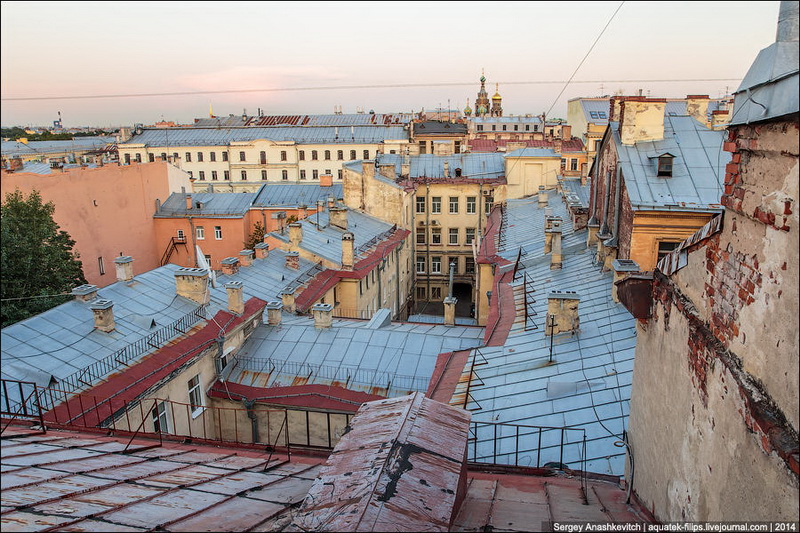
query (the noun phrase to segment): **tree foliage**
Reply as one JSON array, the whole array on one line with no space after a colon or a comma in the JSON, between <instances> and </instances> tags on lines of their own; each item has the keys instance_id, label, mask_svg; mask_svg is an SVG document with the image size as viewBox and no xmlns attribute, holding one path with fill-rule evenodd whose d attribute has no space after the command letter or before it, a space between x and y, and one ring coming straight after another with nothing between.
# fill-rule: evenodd
<instances>
[{"instance_id":1,"label":"tree foliage","mask_svg":"<svg viewBox=\"0 0 800 533\"><path fill-rule=\"evenodd\" d=\"M44 311L69 300L69 296L51 296L70 292L74 287L86 283L78 255L73 250L75 242L66 231L61 230L53 219L55 207L52 202L44 203L38 191L34 191L26 198L20 190L7 194L0 210L0 256L0 318L4 327Z\"/></svg>"},{"instance_id":2,"label":"tree foliage","mask_svg":"<svg viewBox=\"0 0 800 533\"><path fill-rule=\"evenodd\" d=\"M254 249L255 245L262 242L266 233L264 225L259 221L257 221L254 226L253 231L250 235L247 240L244 244L245 248L243 249Z\"/></svg>"}]
</instances>

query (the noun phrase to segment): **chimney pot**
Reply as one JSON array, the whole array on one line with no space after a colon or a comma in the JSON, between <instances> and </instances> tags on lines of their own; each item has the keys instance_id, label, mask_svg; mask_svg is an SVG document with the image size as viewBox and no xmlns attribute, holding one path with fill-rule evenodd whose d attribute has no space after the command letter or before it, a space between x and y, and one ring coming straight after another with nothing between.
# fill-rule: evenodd
<instances>
[{"instance_id":1,"label":"chimney pot","mask_svg":"<svg viewBox=\"0 0 800 533\"><path fill-rule=\"evenodd\" d=\"M332 186L333 180L332 174L321 174L319 178L319 186L322 187L330 187Z\"/></svg>"},{"instance_id":2,"label":"chimney pot","mask_svg":"<svg viewBox=\"0 0 800 533\"><path fill-rule=\"evenodd\" d=\"M268 301L265 307L267 311L267 324L271 326L276 326L281 324L282 316L282 310L284 306L282 302L278 301Z\"/></svg>"},{"instance_id":3,"label":"chimney pot","mask_svg":"<svg viewBox=\"0 0 800 533\"><path fill-rule=\"evenodd\" d=\"M233 281L224 284L226 290L228 299L228 310L237 315L243 314L244 310L243 287L243 283L240 281Z\"/></svg>"},{"instance_id":4,"label":"chimney pot","mask_svg":"<svg viewBox=\"0 0 800 533\"><path fill-rule=\"evenodd\" d=\"M221 268L223 275L228 275L228 276L237 274L239 270L239 259L236 257L227 257L221 261Z\"/></svg>"},{"instance_id":5,"label":"chimney pot","mask_svg":"<svg viewBox=\"0 0 800 533\"><path fill-rule=\"evenodd\" d=\"M191 194L187 194L185 199L186 203L186 208L187 210L191 210L193 207L192 195Z\"/></svg>"},{"instance_id":6,"label":"chimney pot","mask_svg":"<svg viewBox=\"0 0 800 533\"><path fill-rule=\"evenodd\" d=\"M99 330L107 333L113 331L115 328L115 322L113 312L113 302L105 299L98 299L89 305L94 314L94 327Z\"/></svg>"},{"instance_id":7,"label":"chimney pot","mask_svg":"<svg viewBox=\"0 0 800 533\"><path fill-rule=\"evenodd\" d=\"M332 325L332 316L333 304L316 303L311 309L316 328L330 328Z\"/></svg>"},{"instance_id":8,"label":"chimney pot","mask_svg":"<svg viewBox=\"0 0 800 533\"><path fill-rule=\"evenodd\" d=\"M348 228L347 208L341 207L333 207L329 209L329 216L330 224L345 230L349 229Z\"/></svg>"},{"instance_id":9,"label":"chimney pot","mask_svg":"<svg viewBox=\"0 0 800 533\"><path fill-rule=\"evenodd\" d=\"M98 286L90 284L85 284L79 286L72 289L71 294L75 296L75 301L89 301L95 299L97 296Z\"/></svg>"},{"instance_id":10,"label":"chimney pot","mask_svg":"<svg viewBox=\"0 0 800 533\"><path fill-rule=\"evenodd\" d=\"M444 324L447 326L455 326L455 310L456 304L458 300L456 297L449 296L444 298L443 302L444 304Z\"/></svg>"},{"instance_id":11,"label":"chimney pot","mask_svg":"<svg viewBox=\"0 0 800 533\"><path fill-rule=\"evenodd\" d=\"M354 263L354 236L352 232L347 232L342 235L342 269L350 271L353 269Z\"/></svg>"},{"instance_id":12,"label":"chimney pot","mask_svg":"<svg viewBox=\"0 0 800 533\"><path fill-rule=\"evenodd\" d=\"M289 224L289 238L291 245L295 246L299 246L302 242L303 234L302 224L298 222L293 223Z\"/></svg>"},{"instance_id":13,"label":"chimney pot","mask_svg":"<svg viewBox=\"0 0 800 533\"><path fill-rule=\"evenodd\" d=\"M255 257L258 259L266 259L269 254L269 244L263 242L255 245L254 250L255 248Z\"/></svg>"},{"instance_id":14,"label":"chimney pot","mask_svg":"<svg viewBox=\"0 0 800 533\"><path fill-rule=\"evenodd\" d=\"M296 309L294 291L290 289L284 289L281 293L282 305L285 310L290 313L294 313Z\"/></svg>"},{"instance_id":15,"label":"chimney pot","mask_svg":"<svg viewBox=\"0 0 800 533\"><path fill-rule=\"evenodd\" d=\"M116 270L116 277L117 281L127 282L132 280L134 276L133 271L133 258L130 256L120 256L114 259Z\"/></svg>"}]
</instances>

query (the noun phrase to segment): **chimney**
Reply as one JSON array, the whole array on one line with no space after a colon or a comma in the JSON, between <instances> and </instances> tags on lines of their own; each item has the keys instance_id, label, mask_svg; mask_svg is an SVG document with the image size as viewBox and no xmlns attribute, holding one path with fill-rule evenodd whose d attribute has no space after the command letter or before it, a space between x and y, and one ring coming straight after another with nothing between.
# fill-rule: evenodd
<instances>
[{"instance_id":1,"label":"chimney","mask_svg":"<svg viewBox=\"0 0 800 533\"><path fill-rule=\"evenodd\" d=\"M394 163L382 163L378 165L378 173L383 176L393 181L396 177L396 167ZM366 168L370 165L365 165Z\"/></svg>"},{"instance_id":2,"label":"chimney","mask_svg":"<svg viewBox=\"0 0 800 533\"><path fill-rule=\"evenodd\" d=\"M232 281L224 284L227 293L228 301L228 310L237 315L241 315L244 311L243 288L243 283L240 281Z\"/></svg>"},{"instance_id":3,"label":"chimney","mask_svg":"<svg viewBox=\"0 0 800 533\"><path fill-rule=\"evenodd\" d=\"M545 217L545 236L544 253L550 253L552 249L553 232L551 230L556 226L560 228L562 223L562 218L559 216L554 216L550 215Z\"/></svg>"},{"instance_id":4,"label":"chimney","mask_svg":"<svg viewBox=\"0 0 800 533\"><path fill-rule=\"evenodd\" d=\"M98 287L96 285L88 284L84 284L72 289L71 294L75 296L75 301L89 301L95 299L97 296Z\"/></svg>"},{"instance_id":5,"label":"chimney","mask_svg":"<svg viewBox=\"0 0 800 533\"><path fill-rule=\"evenodd\" d=\"M296 252L287 252L285 258L285 267L290 269L297 270L299 269L299 253L295 251Z\"/></svg>"},{"instance_id":6,"label":"chimney","mask_svg":"<svg viewBox=\"0 0 800 533\"><path fill-rule=\"evenodd\" d=\"M9 170L10 172L14 172L23 168L24 165L22 159L18 157L15 157L10 159L9 164Z\"/></svg>"},{"instance_id":7,"label":"chimney","mask_svg":"<svg viewBox=\"0 0 800 533\"><path fill-rule=\"evenodd\" d=\"M130 256L120 256L114 259L116 270L116 277L117 281L126 282L130 281L134 278L133 267L133 258Z\"/></svg>"},{"instance_id":8,"label":"chimney","mask_svg":"<svg viewBox=\"0 0 800 533\"><path fill-rule=\"evenodd\" d=\"M186 209L190 211L193 207L192 195L191 194L187 194L185 198L186 205Z\"/></svg>"},{"instance_id":9,"label":"chimney","mask_svg":"<svg viewBox=\"0 0 800 533\"><path fill-rule=\"evenodd\" d=\"M566 140L570 140L572 139L571 130L571 125L565 124L563 124L561 128L561 139Z\"/></svg>"},{"instance_id":10,"label":"chimney","mask_svg":"<svg viewBox=\"0 0 800 533\"><path fill-rule=\"evenodd\" d=\"M551 257L550 270L562 269L562 236L561 219L553 222L552 228L546 231L546 241L550 240L550 251Z\"/></svg>"},{"instance_id":11,"label":"chimney","mask_svg":"<svg viewBox=\"0 0 800 533\"><path fill-rule=\"evenodd\" d=\"M336 201L334 197L333 196L329 196L327 199L327 205L328 209L330 209L336 207Z\"/></svg>"},{"instance_id":12,"label":"chimney","mask_svg":"<svg viewBox=\"0 0 800 533\"><path fill-rule=\"evenodd\" d=\"M342 270L352 271L354 264L354 234L350 232L347 232L342 235Z\"/></svg>"},{"instance_id":13,"label":"chimney","mask_svg":"<svg viewBox=\"0 0 800 533\"><path fill-rule=\"evenodd\" d=\"M332 316L333 304L316 303L311 309L316 328L330 328L332 325Z\"/></svg>"},{"instance_id":14,"label":"chimney","mask_svg":"<svg viewBox=\"0 0 800 533\"><path fill-rule=\"evenodd\" d=\"M347 208L343 207L334 207L329 210L329 216L330 224L337 227L342 229L347 230L348 226Z\"/></svg>"},{"instance_id":15,"label":"chimney","mask_svg":"<svg viewBox=\"0 0 800 533\"><path fill-rule=\"evenodd\" d=\"M290 313L294 313L296 309L294 290L286 288L281 292L282 302L282 306L286 311Z\"/></svg>"},{"instance_id":16,"label":"chimney","mask_svg":"<svg viewBox=\"0 0 800 533\"><path fill-rule=\"evenodd\" d=\"M455 326L455 309L458 299L452 296L444 297L443 304L444 302L444 325L449 326Z\"/></svg>"},{"instance_id":17,"label":"chimney","mask_svg":"<svg viewBox=\"0 0 800 533\"><path fill-rule=\"evenodd\" d=\"M176 294L191 300L202 305L209 303L210 293L208 289L208 281L209 275L207 270L203 269L181 267L174 272L176 283Z\"/></svg>"},{"instance_id":18,"label":"chimney","mask_svg":"<svg viewBox=\"0 0 800 533\"><path fill-rule=\"evenodd\" d=\"M322 187L331 187L333 182L333 179L332 174L321 174L319 178L319 186Z\"/></svg>"},{"instance_id":19,"label":"chimney","mask_svg":"<svg viewBox=\"0 0 800 533\"><path fill-rule=\"evenodd\" d=\"M89 306L94 314L94 327L99 330L107 333L113 331L115 328L115 323L113 311L113 302L105 299L97 299Z\"/></svg>"},{"instance_id":20,"label":"chimney","mask_svg":"<svg viewBox=\"0 0 800 533\"><path fill-rule=\"evenodd\" d=\"M686 100L686 106L687 114L693 117L700 123L707 127L709 122L708 113L708 105L710 101L709 95L687 95Z\"/></svg>"},{"instance_id":21,"label":"chimney","mask_svg":"<svg viewBox=\"0 0 800 533\"><path fill-rule=\"evenodd\" d=\"M267 325L273 326L277 326L281 324L282 316L283 303L279 301L268 301L265 307L267 311Z\"/></svg>"},{"instance_id":22,"label":"chimney","mask_svg":"<svg viewBox=\"0 0 800 533\"><path fill-rule=\"evenodd\" d=\"M637 142L662 140L664 135L664 121L666 100L642 97L629 97L621 101L619 121L619 131L622 144L631 145Z\"/></svg>"},{"instance_id":23,"label":"chimney","mask_svg":"<svg viewBox=\"0 0 800 533\"><path fill-rule=\"evenodd\" d=\"M445 178L449 178L449 162L446 160L445 159L443 166L443 173Z\"/></svg>"},{"instance_id":24,"label":"chimney","mask_svg":"<svg viewBox=\"0 0 800 533\"><path fill-rule=\"evenodd\" d=\"M562 139L560 138L555 138L553 142L553 148L556 154L561 154L562 150Z\"/></svg>"},{"instance_id":25,"label":"chimney","mask_svg":"<svg viewBox=\"0 0 800 533\"><path fill-rule=\"evenodd\" d=\"M93 159L94 164L98 167L100 167L104 166L103 156L99 155L95 155Z\"/></svg>"},{"instance_id":26,"label":"chimney","mask_svg":"<svg viewBox=\"0 0 800 533\"><path fill-rule=\"evenodd\" d=\"M302 225L298 221L293 223L289 224L289 238L290 242L294 247L299 246L302 241L303 232Z\"/></svg>"},{"instance_id":27,"label":"chimney","mask_svg":"<svg viewBox=\"0 0 800 533\"><path fill-rule=\"evenodd\" d=\"M612 263L614 274L612 289L612 298L614 302L620 302L617 291L617 283L624 278L627 274L640 271L639 266L635 261L626 259L615 259Z\"/></svg>"},{"instance_id":28,"label":"chimney","mask_svg":"<svg viewBox=\"0 0 800 533\"><path fill-rule=\"evenodd\" d=\"M268 258L269 252L269 244L263 242L255 245L254 250L255 248L255 257L258 259L264 259Z\"/></svg>"},{"instance_id":29,"label":"chimney","mask_svg":"<svg viewBox=\"0 0 800 533\"><path fill-rule=\"evenodd\" d=\"M249 249L245 249L240 251L239 256L239 261L241 266L246 267L251 266L253 261L254 251Z\"/></svg>"},{"instance_id":30,"label":"chimney","mask_svg":"<svg viewBox=\"0 0 800 533\"><path fill-rule=\"evenodd\" d=\"M307 207L307 205L303 203L298 205L298 212L297 216L298 220L301 220L307 218L308 214Z\"/></svg>"},{"instance_id":31,"label":"chimney","mask_svg":"<svg viewBox=\"0 0 800 533\"><path fill-rule=\"evenodd\" d=\"M540 185L538 188L538 203L539 207L544 207L548 205L549 197L544 185Z\"/></svg>"},{"instance_id":32,"label":"chimney","mask_svg":"<svg viewBox=\"0 0 800 533\"><path fill-rule=\"evenodd\" d=\"M222 274L230 276L238 273L239 269L239 259L236 257L227 257L221 261Z\"/></svg>"},{"instance_id":33,"label":"chimney","mask_svg":"<svg viewBox=\"0 0 800 533\"><path fill-rule=\"evenodd\" d=\"M579 330L579 315L578 310L580 297L576 291L553 291L548 294L548 306L545 333L548 336L564 332L575 331Z\"/></svg>"}]
</instances>

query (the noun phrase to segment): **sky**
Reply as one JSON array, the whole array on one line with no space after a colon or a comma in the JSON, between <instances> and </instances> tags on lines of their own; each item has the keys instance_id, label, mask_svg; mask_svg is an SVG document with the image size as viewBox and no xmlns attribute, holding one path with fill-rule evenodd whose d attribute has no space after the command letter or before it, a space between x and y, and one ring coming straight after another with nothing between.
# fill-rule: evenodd
<instances>
[{"instance_id":1,"label":"sky","mask_svg":"<svg viewBox=\"0 0 800 533\"><path fill-rule=\"evenodd\" d=\"M548 117L566 117L567 99L618 93L680 98L692 93L718 97L735 90L759 51L775 41L779 2L229 2L40 2L2 1L0 15L0 122L3 127L52 124L60 110L65 127L150 124L163 119L186 124L208 115L211 106L215 115L247 114L309 114L332 113L340 105L343 112L407 112L443 108L464 109L468 99L472 108L484 71L490 97L499 85L505 115L548 112ZM252 92L168 95L162 94L232 90ZM159 94L155 96L107 97L107 95Z\"/></svg>"}]
</instances>

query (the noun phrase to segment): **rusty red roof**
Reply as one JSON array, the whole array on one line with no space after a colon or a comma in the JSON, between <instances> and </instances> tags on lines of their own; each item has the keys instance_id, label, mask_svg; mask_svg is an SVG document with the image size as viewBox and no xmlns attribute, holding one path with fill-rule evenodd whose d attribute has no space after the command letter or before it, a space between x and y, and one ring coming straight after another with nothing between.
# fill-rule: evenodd
<instances>
[{"instance_id":1,"label":"rusty red roof","mask_svg":"<svg viewBox=\"0 0 800 533\"><path fill-rule=\"evenodd\" d=\"M469 147L472 152L495 152L502 147L507 147L508 143L524 143L527 148L554 148L556 143L554 141L540 140L519 140L497 139L473 139L469 141ZM561 151L570 153L573 152L584 152L584 145L581 139L574 138L569 140L562 141Z\"/></svg>"},{"instance_id":2,"label":"rusty red roof","mask_svg":"<svg viewBox=\"0 0 800 533\"><path fill-rule=\"evenodd\" d=\"M208 395L212 397L239 400L245 399L254 401L291 407L298 407L355 413L363 403L383 399L383 396L356 391L333 385L308 384L278 387L255 387L232 382L224 382L216 381L208 391Z\"/></svg>"}]
</instances>

